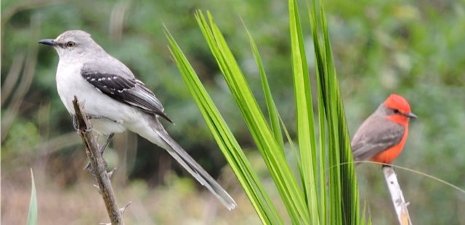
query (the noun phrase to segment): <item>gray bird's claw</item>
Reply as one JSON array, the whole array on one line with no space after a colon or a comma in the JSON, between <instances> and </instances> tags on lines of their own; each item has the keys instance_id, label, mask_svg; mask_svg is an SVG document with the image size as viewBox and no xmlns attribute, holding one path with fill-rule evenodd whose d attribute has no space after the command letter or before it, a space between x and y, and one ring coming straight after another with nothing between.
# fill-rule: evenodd
<instances>
[{"instance_id":1,"label":"gray bird's claw","mask_svg":"<svg viewBox=\"0 0 465 225\"><path fill-rule=\"evenodd\" d=\"M80 130L79 129L78 123L76 115L72 115L73 126L76 131Z\"/></svg>"},{"instance_id":2,"label":"gray bird's claw","mask_svg":"<svg viewBox=\"0 0 465 225\"><path fill-rule=\"evenodd\" d=\"M73 127L76 131L79 131L80 129L78 120L76 115L72 115ZM88 127L83 131L88 132L92 129L92 128L89 124L89 127ZM86 117L89 119L89 116Z\"/></svg>"}]
</instances>

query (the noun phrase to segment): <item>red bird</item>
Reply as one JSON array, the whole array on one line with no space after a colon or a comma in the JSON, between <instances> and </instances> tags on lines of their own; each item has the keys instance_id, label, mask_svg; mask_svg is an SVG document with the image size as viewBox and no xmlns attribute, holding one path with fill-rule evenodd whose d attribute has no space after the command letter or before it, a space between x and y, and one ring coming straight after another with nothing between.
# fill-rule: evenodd
<instances>
[{"instance_id":1,"label":"red bird","mask_svg":"<svg viewBox=\"0 0 465 225\"><path fill-rule=\"evenodd\" d=\"M410 106L407 100L401 96L396 94L391 94L377 109L377 110L366 119L358 129L353 138L351 144L354 157L356 161L370 160L376 162L387 164L391 164L399 155L402 151L408 135L408 130L409 120L416 118L416 115L411 112Z\"/></svg>"}]
</instances>

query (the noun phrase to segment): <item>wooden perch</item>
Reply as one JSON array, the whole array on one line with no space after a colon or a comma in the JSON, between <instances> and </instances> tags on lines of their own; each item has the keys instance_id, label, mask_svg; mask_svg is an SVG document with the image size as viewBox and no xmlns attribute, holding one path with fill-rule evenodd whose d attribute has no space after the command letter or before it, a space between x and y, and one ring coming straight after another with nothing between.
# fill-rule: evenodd
<instances>
[{"instance_id":1,"label":"wooden perch","mask_svg":"<svg viewBox=\"0 0 465 225\"><path fill-rule=\"evenodd\" d=\"M398 182L395 172L391 166L384 165L383 167L383 171L387 185L391 195L392 200L398 219L400 225L412 225L408 210L407 208L408 204L405 200L401 189Z\"/></svg>"},{"instance_id":2,"label":"wooden perch","mask_svg":"<svg viewBox=\"0 0 465 225\"><path fill-rule=\"evenodd\" d=\"M76 125L79 133L85 145L86 152L87 156L90 161L90 168L92 172L95 176L98 184L98 187L104 201L112 225L123 225L122 216L123 211L126 207L120 210L118 207L111 183L109 174L106 170L105 162L94 135L91 129L90 123L85 113L79 104L77 99L75 95L73 103L76 119Z\"/></svg>"}]
</instances>

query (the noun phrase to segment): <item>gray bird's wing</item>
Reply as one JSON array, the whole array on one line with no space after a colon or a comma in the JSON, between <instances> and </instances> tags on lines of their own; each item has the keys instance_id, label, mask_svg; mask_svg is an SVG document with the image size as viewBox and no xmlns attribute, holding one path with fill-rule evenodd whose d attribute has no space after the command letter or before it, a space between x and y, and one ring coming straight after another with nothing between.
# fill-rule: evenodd
<instances>
[{"instance_id":1,"label":"gray bird's wing","mask_svg":"<svg viewBox=\"0 0 465 225\"><path fill-rule=\"evenodd\" d=\"M103 93L117 101L133 106L149 114L155 114L160 116L171 122L172 122L164 112L164 109L161 103L156 97L153 92L146 87L143 82L137 80L127 67L126 67L119 62L108 61L112 63L85 63L81 70L81 76L88 82Z\"/></svg>"},{"instance_id":2,"label":"gray bird's wing","mask_svg":"<svg viewBox=\"0 0 465 225\"><path fill-rule=\"evenodd\" d=\"M400 142L404 134L404 127L383 117L375 115L372 115L365 121L357 131L353 139L351 144L354 157L357 161L363 160L367 160L371 158L382 151L391 147Z\"/></svg>"}]
</instances>

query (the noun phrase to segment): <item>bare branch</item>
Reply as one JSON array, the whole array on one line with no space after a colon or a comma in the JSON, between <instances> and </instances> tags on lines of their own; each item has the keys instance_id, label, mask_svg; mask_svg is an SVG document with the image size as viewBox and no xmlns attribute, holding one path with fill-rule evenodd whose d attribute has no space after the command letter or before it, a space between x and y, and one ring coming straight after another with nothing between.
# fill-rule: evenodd
<instances>
[{"instance_id":1,"label":"bare branch","mask_svg":"<svg viewBox=\"0 0 465 225\"><path fill-rule=\"evenodd\" d=\"M106 164L94 136L89 122L85 113L82 109L77 100L76 95L73 102L75 112L76 120L78 131L86 147L86 154L90 161L91 169L97 180L99 190L105 203L106 209L111 221L111 225L120 225L124 224L122 220L122 212L118 206L116 200L111 183L109 174L107 172L105 167Z\"/></svg>"},{"instance_id":2,"label":"bare branch","mask_svg":"<svg viewBox=\"0 0 465 225\"><path fill-rule=\"evenodd\" d=\"M408 210L407 208L408 204L405 200L401 189L396 176L395 172L391 166L385 166L387 165L383 166L383 171L387 185L391 195L392 200L398 219L400 225L412 225Z\"/></svg>"}]
</instances>

